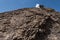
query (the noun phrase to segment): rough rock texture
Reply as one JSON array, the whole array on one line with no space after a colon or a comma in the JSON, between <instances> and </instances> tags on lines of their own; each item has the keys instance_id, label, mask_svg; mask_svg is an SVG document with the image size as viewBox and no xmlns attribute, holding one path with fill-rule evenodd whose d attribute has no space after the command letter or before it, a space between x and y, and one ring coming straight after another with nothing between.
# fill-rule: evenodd
<instances>
[{"instance_id":1,"label":"rough rock texture","mask_svg":"<svg viewBox=\"0 0 60 40\"><path fill-rule=\"evenodd\" d=\"M8 12L0 13L0 40L60 40L60 13L55 11L54 9L48 8L23 8L25 9L20 9L13 11Z\"/></svg>"}]
</instances>

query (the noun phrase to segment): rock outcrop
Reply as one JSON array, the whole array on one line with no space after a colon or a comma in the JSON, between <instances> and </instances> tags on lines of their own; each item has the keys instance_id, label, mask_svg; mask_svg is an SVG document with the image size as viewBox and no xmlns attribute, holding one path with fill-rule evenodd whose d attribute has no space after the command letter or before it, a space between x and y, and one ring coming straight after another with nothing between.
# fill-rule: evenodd
<instances>
[{"instance_id":1,"label":"rock outcrop","mask_svg":"<svg viewBox=\"0 0 60 40\"><path fill-rule=\"evenodd\" d=\"M55 11L55 10L47 8L42 8L44 9L40 8L23 8L25 9L20 9L13 11L8 12L0 13L0 40L60 40L60 13Z\"/></svg>"}]
</instances>

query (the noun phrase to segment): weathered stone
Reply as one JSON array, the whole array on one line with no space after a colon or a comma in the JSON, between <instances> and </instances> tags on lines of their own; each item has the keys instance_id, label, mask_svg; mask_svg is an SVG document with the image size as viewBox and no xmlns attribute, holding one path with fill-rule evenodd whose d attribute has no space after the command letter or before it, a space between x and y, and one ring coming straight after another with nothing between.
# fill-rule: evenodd
<instances>
[{"instance_id":1,"label":"weathered stone","mask_svg":"<svg viewBox=\"0 0 60 40\"><path fill-rule=\"evenodd\" d=\"M14 10L16 11L5 12L0 14L0 40L60 40L60 14L59 13L54 11L54 10L46 8L42 9L43 8L23 8L25 9ZM42 5L41 7L43 7ZM48 11L49 11L49 12L48 13Z\"/></svg>"}]
</instances>

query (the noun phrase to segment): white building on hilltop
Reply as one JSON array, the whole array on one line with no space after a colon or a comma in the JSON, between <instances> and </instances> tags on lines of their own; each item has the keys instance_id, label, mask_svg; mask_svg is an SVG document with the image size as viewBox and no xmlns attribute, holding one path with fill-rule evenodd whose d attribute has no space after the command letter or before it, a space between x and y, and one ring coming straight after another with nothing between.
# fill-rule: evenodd
<instances>
[{"instance_id":1,"label":"white building on hilltop","mask_svg":"<svg viewBox=\"0 0 60 40\"><path fill-rule=\"evenodd\" d=\"M36 8L40 8L44 9L44 5L36 4L35 8L36 6Z\"/></svg>"},{"instance_id":2,"label":"white building on hilltop","mask_svg":"<svg viewBox=\"0 0 60 40\"><path fill-rule=\"evenodd\" d=\"M36 8L40 8L40 4L36 4L35 8L36 6Z\"/></svg>"}]
</instances>

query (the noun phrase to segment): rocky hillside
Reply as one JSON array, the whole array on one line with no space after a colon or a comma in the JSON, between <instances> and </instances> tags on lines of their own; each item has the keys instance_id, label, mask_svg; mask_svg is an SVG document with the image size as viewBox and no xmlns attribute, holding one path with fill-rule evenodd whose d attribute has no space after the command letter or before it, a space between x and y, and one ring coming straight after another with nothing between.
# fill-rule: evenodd
<instances>
[{"instance_id":1,"label":"rocky hillside","mask_svg":"<svg viewBox=\"0 0 60 40\"><path fill-rule=\"evenodd\" d=\"M54 9L49 8L45 8L40 6L40 8L25 8L12 11L1 13L0 14L0 40L60 40L60 13L55 11Z\"/></svg>"}]
</instances>

